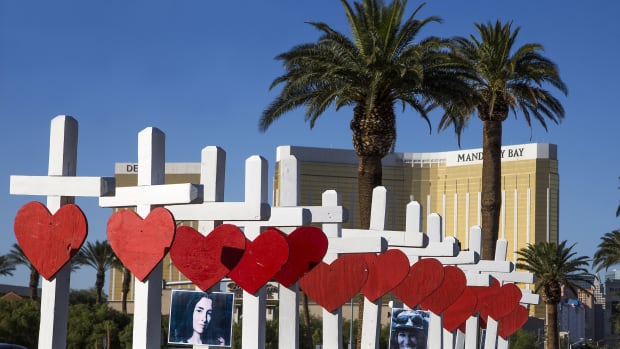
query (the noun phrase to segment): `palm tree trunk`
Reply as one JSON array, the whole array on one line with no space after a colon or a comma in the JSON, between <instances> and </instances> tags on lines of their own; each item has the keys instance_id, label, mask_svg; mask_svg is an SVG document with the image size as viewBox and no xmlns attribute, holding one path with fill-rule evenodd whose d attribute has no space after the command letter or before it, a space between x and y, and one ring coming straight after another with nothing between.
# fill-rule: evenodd
<instances>
[{"instance_id":1,"label":"palm tree trunk","mask_svg":"<svg viewBox=\"0 0 620 349\"><path fill-rule=\"evenodd\" d=\"M559 349L559 339L558 324L557 303L545 303L546 310L546 314L547 318L546 325L546 344L545 349Z\"/></svg>"},{"instance_id":2,"label":"palm tree trunk","mask_svg":"<svg viewBox=\"0 0 620 349\"><path fill-rule=\"evenodd\" d=\"M488 260L494 260L496 243L498 237L501 202L501 156L502 134L502 121L498 120L485 120L483 123L483 160L482 171L481 216L482 242L482 250L481 259Z\"/></svg>"},{"instance_id":3,"label":"palm tree trunk","mask_svg":"<svg viewBox=\"0 0 620 349\"><path fill-rule=\"evenodd\" d=\"M358 167L358 202L360 210L360 229L368 229L370 225L370 217L372 202L372 193L375 187L382 185L382 168L381 157L377 155L371 155L367 156L359 156Z\"/></svg>"},{"instance_id":4,"label":"palm tree trunk","mask_svg":"<svg viewBox=\"0 0 620 349\"><path fill-rule=\"evenodd\" d=\"M31 266L31 270L30 274L29 285L30 298L33 300L38 300L38 291L39 279L40 275L38 271L33 267L35 266Z\"/></svg>"},{"instance_id":5,"label":"palm tree trunk","mask_svg":"<svg viewBox=\"0 0 620 349\"><path fill-rule=\"evenodd\" d=\"M99 270L96 275L96 281L95 285L96 289L96 304L100 304L102 301L102 290L104 286L104 284L105 274L103 270Z\"/></svg>"},{"instance_id":6,"label":"palm tree trunk","mask_svg":"<svg viewBox=\"0 0 620 349\"><path fill-rule=\"evenodd\" d=\"M127 312L127 302L131 279L131 274L129 270L125 267L123 267L123 271L122 292L122 312L126 314Z\"/></svg>"}]
</instances>

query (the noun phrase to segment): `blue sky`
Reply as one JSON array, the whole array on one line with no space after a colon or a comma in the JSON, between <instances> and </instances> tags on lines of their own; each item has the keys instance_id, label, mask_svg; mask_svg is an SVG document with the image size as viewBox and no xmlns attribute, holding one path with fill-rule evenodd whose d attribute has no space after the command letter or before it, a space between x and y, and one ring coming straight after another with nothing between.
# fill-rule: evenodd
<instances>
[{"instance_id":1,"label":"blue sky","mask_svg":"<svg viewBox=\"0 0 620 349\"><path fill-rule=\"evenodd\" d=\"M137 133L150 125L166 132L166 160L174 162L199 161L202 147L217 145L227 151L226 201L242 201L244 160L254 154L267 158L272 173L277 145L297 145L351 149L350 110L327 110L311 131L303 119L302 109L286 115L263 134L257 131L258 116L277 93L268 89L272 80L284 71L274 57L298 44L317 40L318 33L304 21L322 21L343 32L348 32L341 4L335 0L256 1L152 0L65 1L0 0L0 129L0 255L8 252L15 241L12 226L15 213L26 202L45 198L9 195L9 175L46 175L50 120L59 113L74 116L79 121L79 143L77 172L78 176L114 176L114 162L137 162ZM538 124L530 130L521 115L504 122L504 145L536 142L557 144L560 170L560 238L575 242L578 253L592 257L601 235L619 227L615 212L620 196L620 162L614 152L620 121L615 104L620 67L617 63L620 3L615 1L577 2L472 0L427 2L419 16L440 16L444 23L428 25L420 37L434 35L447 37L474 33L474 24L500 19L521 27L517 43L537 42L544 45L546 55L557 63L570 92L566 98L558 93L567 113L561 125L550 124L548 133ZM458 149L453 132L431 132L415 111L397 109L398 152L448 151ZM89 221L89 241L105 240L105 225L111 210L99 208L95 198L77 199ZM462 137L462 148L481 148L481 124L474 119ZM72 276L72 288L87 288L94 285L94 270L85 268ZM0 282L27 286L27 271L21 266L14 278L0 277ZM408 5L411 11L420 3L411 0Z\"/></svg>"}]
</instances>

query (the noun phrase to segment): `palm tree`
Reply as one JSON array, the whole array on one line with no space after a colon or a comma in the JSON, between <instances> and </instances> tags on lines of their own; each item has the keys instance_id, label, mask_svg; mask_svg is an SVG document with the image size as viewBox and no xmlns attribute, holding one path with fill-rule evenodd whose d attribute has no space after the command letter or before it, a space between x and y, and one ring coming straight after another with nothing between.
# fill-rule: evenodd
<instances>
[{"instance_id":1,"label":"palm tree","mask_svg":"<svg viewBox=\"0 0 620 349\"><path fill-rule=\"evenodd\" d=\"M616 210L616 217L620 217L620 205L618 205L618 208ZM620 187L617 188L620 189ZM618 178L620 178L619 176Z\"/></svg>"},{"instance_id":2,"label":"palm tree","mask_svg":"<svg viewBox=\"0 0 620 349\"><path fill-rule=\"evenodd\" d=\"M38 300L38 290L40 274L35 267L26 256L20 246L16 243L14 243L8 255L7 255L14 265L23 265L27 266L30 270L29 284L29 288L30 298L33 300Z\"/></svg>"},{"instance_id":3,"label":"palm tree","mask_svg":"<svg viewBox=\"0 0 620 349\"><path fill-rule=\"evenodd\" d=\"M12 276L15 269L15 263L10 259L8 255L2 255L4 256L0 256L0 275L3 276Z\"/></svg>"},{"instance_id":4,"label":"palm tree","mask_svg":"<svg viewBox=\"0 0 620 349\"><path fill-rule=\"evenodd\" d=\"M586 256L576 256L576 252L572 251L575 244L568 247L566 240L559 243L543 242L531 244L517 252L518 256L517 267L534 274L537 278L535 291L539 292L545 304L546 312L546 349L559 349L559 336L557 307L562 295L562 285L577 294L577 290L583 290L589 292L580 285L592 284L592 274L588 272L589 261Z\"/></svg>"},{"instance_id":5,"label":"palm tree","mask_svg":"<svg viewBox=\"0 0 620 349\"><path fill-rule=\"evenodd\" d=\"M80 250L75 259L76 263L82 265L87 265L93 267L96 271L96 276L95 287L97 292L96 303L99 304L102 300L102 292L105 280L105 272L112 267L117 266L119 262L108 241L105 240L101 242L97 240L94 244L88 241Z\"/></svg>"},{"instance_id":6,"label":"palm tree","mask_svg":"<svg viewBox=\"0 0 620 349\"><path fill-rule=\"evenodd\" d=\"M469 63L474 78L470 82L474 96L469 103L448 107L439 125L440 130L452 125L459 136L470 118L476 112L483 125L483 151L481 209L481 227L483 232L482 259L493 259L498 235L501 204L501 164L502 124L507 118L510 110L516 115L519 110L531 128L532 119L536 120L547 130L547 119L557 124L564 118L564 107L543 85L550 85L567 95L567 87L561 79L556 65L550 60L542 55L543 46L536 43L528 43L516 48L515 43L520 28L512 29L512 23L497 23L475 24L480 40L472 35L468 38L458 37L454 39L455 53Z\"/></svg>"},{"instance_id":7,"label":"palm tree","mask_svg":"<svg viewBox=\"0 0 620 349\"><path fill-rule=\"evenodd\" d=\"M427 113L434 105L446 105L456 99L466 99L469 90L459 73L460 65L447 54L447 41L431 37L415 42L419 32L429 23L440 22L440 18L433 16L421 19L414 18L424 5L419 5L409 17L405 17L406 0L393 0L389 5L382 0L362 0L351 5L345 0L341 0L351 31L352 39L321 22L309 22L322 34L317 42L298 45L275 58L283 62L286 73L273 80L270 89L283 85L280 95L263 111L258 127L263 133L275 121L287 112L300 107L306 107L305 119L312 129L318 118L332 105L337 110L343 107L353 107L353 116L350 124L353 146L358 157L358 196L360 224L362 229L369 228L372 194L373 189L382 184L382 159L394 148L396 137L395 103L400 103L404 109L408 105L418 112L430 124ZM359 313L363 314L363 302L359 301ZM359 321L358 342L361 335L361 321Z\"/></svg>"},{"instance_id":8,"label":"palm tree","mask_svg":"<svg viewBox=\"0 0 620 349\"><path fill-rule=\"evenodd\" d=\"M614 230L611 232L607 233L602 237L597 249L594 255L593 261L593 265L596 269L597 272L603 269L607 269L611 266L620 263L620 230Z\"/></svg>"},{"instance_id":9,"label":"palm tree","mask_svg":"<svg viewBox=\"0 0 620 349\"><path fill-rule=\"evenodd\" d=\"M132 277L131 273L128 268L124 267L123 265L117 267L122 267L123 272L122 287L122 309L121 309L123 313L127 313L127 302L128 296L130 289L131 281Z\"/></svg>"},{"instance_id":10,"label":"palm tree","mask_svg":"<svg viewBox=\"0 0 620 349\"><path fill-rule=\"evenodd\" d=\"M468 92L459 74L458 66L445 51L447 41L432 37L415 42L417 35L429 23L440 22L440 18L433 16L422 19L415 18L423 5L419 6L409 17L405 18L406 0L395 0L388 4L381 0L362 0L351 5L345 0L341 0L351 31L352 39L321 22L310 22L322 35L317 42L298 45L275 58L283 62L286 73L273 81L270 88L283 85L280 95L263 111L258 128L264 133L271 124L287 112L300 107L306 107L305 119L312 129L318 119L332 104L337 111L344 106L353 107L353 117L350 123L354 148L358 157L358 194L361 228L369 228L372 189L382 183L382 158L392 150L396 140L395 104L401 102L403 109L408 105L418 112L430 124L427 113L432 103L442 105L456 98L465 99Z\"/></svg>"}]
</instances>

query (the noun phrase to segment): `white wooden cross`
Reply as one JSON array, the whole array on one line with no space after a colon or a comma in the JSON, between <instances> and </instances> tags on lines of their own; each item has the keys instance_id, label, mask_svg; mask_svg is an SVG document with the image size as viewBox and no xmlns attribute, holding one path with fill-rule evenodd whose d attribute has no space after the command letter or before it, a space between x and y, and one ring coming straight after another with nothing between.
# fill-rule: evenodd
<instances>
[{"instance_id":1,"label":"white wooden cross","mask_svg":"<svg viewBox=\"0 0 620 349\"><path fill-rule=\"evenodd\" d=\"M429 215L428 227L429 231L426 238L420 231L420 206L416 203L411 203L407 206L406 225L405 231L394 231L384 230L387 210L387 191L385 187L380 186L373 189L370 230L343 229L343 236L351 237L356 236L376 236L386 238L389 248L396 248L402 250L413 264L421 257L447 256L453 258L459 253L458 242L452 236L441 242L441 217L436 214ZM381 299L372 302L365 298L361 348L378 348L378 341L380 325L379 323L381 307ZM437 337L436 331L439 335L438 345L441 346L441 334L442 324L440 316L432 316L429 331L429 347L434 347Z\"/></svg>"},{"instance_id":2,"label":"white wooden cross","mask_svg":"<svg viewBox=\"0 0 620 349\"><path fill-rule=\"evenodd\" d=\"M244 227L246 238L252 240L257 237L263 227L274 226L300 226L309 223L309 212L301 208L271 208L267 202L267 162L263 157L253 156L246 160L245 187L245 202L222 202L223 195L210 195L211 200L205 196L204 202L199 204L177 205L167 207L178 220L199 220L199 231L204 235L208 234L216 225L216 221L229 223ZM254 295L244 292L244 306L242 346L246 348L264 348L265 328L266 290L264 286ZM211 185L217 187L218 183L224 183L225 154L222 150L214 147L208 147L203 150L201 170L201 183L207 187Z\"/></svg>"},{"instance_id":3,"label":"white wooden cross","mask_svg":"<svg viewBox=\"0 0 620 349\"><path fill-rule=\"evenodd\" d=\"M101 197L98 204L102 207L121 207L136 206L136 213L145 219L154 207L169 204L185 204L193 202L202 201L202 186L191 184L164 184L165 176L165 134L157 128L149 127L138 133L138 177L137 186L116 188L115 197ZM136 349L151 349L160 348L161 342L161 308L162 286L162 261L152 271L144 282L135 278L133 337L132 347Z\"/></svg>"},{"instance_id":4,"label":"white wooden cross","mask_svg":"<svg viewBox=\"0 0 620 349\"><path fill-rule=\"evenodd\" d=\"M278 339L280 348L298 349L299 345L299 283L296 282L288 287L279 286L279 332ZM299 165L295 156L287 156L279 159L280 185L279 192L274 196L277 198L276 203L280 206L272 208L272 210L297 207L299 204L300 182L299 175ZM303 206L304 211L310 214L308 222L303 224L316 223L342 223L345 217L345 212L342 206ZM290 233L293 229L280 226L285 233Z\"/></svg>"},{"instance_id":5,"label":"white wooden cross","mask_svg":"<svg viewBox=\"0 0 620 349\"><path fill-rule=\"evenodd\" d=\"M534 274L514 271L514 266L512 262L506 261L507 241L499 238L496 245L495 260L482 260L471 263L460 261L454 264L464 271L469 279L477 276L483 279L493 277L499 280L502 284L505 282L513 282L534 283ZM466 331L467 335L459 330L456 331L456 338L450 333L444 330L444 346L448 348L462 349L464 347L468 349L476 349L478 345L479 318L477 314L469 318L466 323ZM491 347L506 348L509 343L497 335L498 326L498 322L492 318L487 320L487 328L485 338L485 344ZM470 230L470 251L479 256L481 249L481 230L479 226L473 226ZM538 304L538 296L526 290L522 290L522 304Z\"/></svg>"},{"instance_id":6,"label":"white wooden cross","mask_svg":"<svg viewBox=\"0 0 620 349\"><path fill-rule=\"evenodd\" d=\"M328 250L323 260L326 263L330 264L338 258L338 254L375 252L376 253L385 251L387 247L387 242L383 238L375 236L358 236L344 237L341 223L323 223L322 228L329 240ZM342 336L342 310L340 308L333 313L323 309L323 349L343 349ZM335 190L328 190L323 193L322 198L322 205L325 207L333 207L340 206L340 196Z\"/></svg>"},{"instance_id":7,"label":"white wooden cross","mask_svg":"<svg viewBox=\"0 0 620 349\"><path fill-rule=\"evenodd\" d=\"M77 148L78 138L78 122L70 116L60 115L51 120L48 176L10 176L10 194L19 195L47 195L47 207L53 215L63 205L73 203L76 196L100 197L114 191L114 179L98 177L76 177ZM55 276L53 280L42 280L41 312L38 349L62 348L66 347L66 341L68 309L68 302L70 287L70 275L71 263L67 263Z\"/></svg>"}]
</instances>

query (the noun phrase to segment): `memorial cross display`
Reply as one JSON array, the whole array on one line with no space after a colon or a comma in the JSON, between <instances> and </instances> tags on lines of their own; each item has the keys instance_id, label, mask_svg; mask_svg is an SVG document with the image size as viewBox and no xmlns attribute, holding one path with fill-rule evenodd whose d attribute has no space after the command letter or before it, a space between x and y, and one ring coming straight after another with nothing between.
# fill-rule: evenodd
<instances>
[{"instance_id":1,"label":"memorial cross display","mask_svg":"<svg viewBox=\"0 0 620 349\"><path fill-rule=\"evenodd\" d=\"M59 115L52 119L50 130L48 176L10 176L10 194L17 195L47 195L46 209L52 214L57 213L64 205L73 204L75 197L98 197L109 194L114 191L114 179L101 177L76 177L78 133L78 121L71 116ZM20 246L28 258L32 259L33 254L48 254L41 260L52 260L61 254L68 256L60 270L53 271L53 277L44 277L48 273L43 272L44 278L42 282L41 311L38 348L43 349L64 348L66 343L68 308L68 302L70 287L70 263L68 259L79 250L86 236L86 230L79 245L71 245L71 255L67 255L67 251L58 251L50 249L39 249L33 252L28 245L23 246L18 237ZM37 265L33 263L37 269L50 267L45 265ZM48 237L53 240L60 237ZM17 217L15 225L19 225Z\"/></svg>"}]
</instances>

